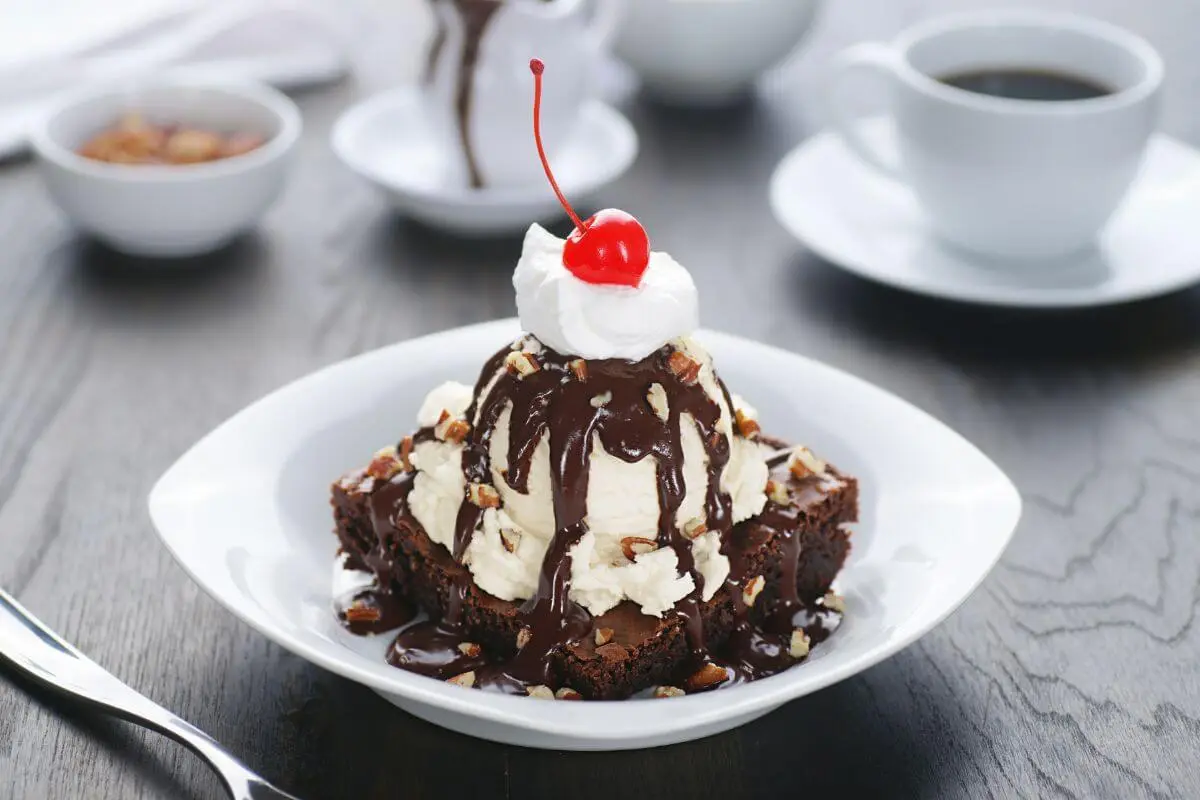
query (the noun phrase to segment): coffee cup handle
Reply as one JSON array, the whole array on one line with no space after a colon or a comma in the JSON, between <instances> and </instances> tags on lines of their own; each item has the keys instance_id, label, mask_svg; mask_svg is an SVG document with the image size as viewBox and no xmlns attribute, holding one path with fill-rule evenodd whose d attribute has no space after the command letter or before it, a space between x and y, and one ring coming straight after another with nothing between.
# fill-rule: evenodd
<instances>
[{"instance_id":1,"label":"coffee cup handle","mask_svg":"<svg viewBox=\"0 0 1200 800\"><path fill-rule=\"evenodd\" d=\"M901 175L900 165L892 158L887 157L863 136L859 118L849 106L845 89L848 82L860 76L869 75L876 79L882 78L889 85L896 80L899 57L896 51L887 45L876 43L862 43L848 48L837 55L833 62L830 78L826 88L828 109L833 128L850 150L865 163L889 178L900 179Z\"/></svg>"}]
</instances>

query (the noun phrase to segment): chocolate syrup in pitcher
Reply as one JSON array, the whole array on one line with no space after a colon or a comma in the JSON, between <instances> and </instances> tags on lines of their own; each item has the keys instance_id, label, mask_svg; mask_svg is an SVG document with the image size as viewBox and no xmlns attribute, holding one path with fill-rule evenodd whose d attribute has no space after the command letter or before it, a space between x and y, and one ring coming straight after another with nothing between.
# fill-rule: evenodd
<instances>
[{"instance_id":1,"label":"chocolate syrup in pitcher","mask_svg":"<svg viewBox=\"0 0 1200 800\"><path fill-rule=\"evenodd\" d=\"M446 6L459 16L464 33L462 48L458 56L457 80L454 95L455 117L471 189L485 186L470 139L470 118L473 101L475 71L483 38L494 16L506 2L518 1L548 3L555 0L429 0L430 4ZM428 50L423 81L427 85L432 83L437 65L449 40L446 25L440 16L436 16L437 25Z\"/></svg>"}]
</instances>

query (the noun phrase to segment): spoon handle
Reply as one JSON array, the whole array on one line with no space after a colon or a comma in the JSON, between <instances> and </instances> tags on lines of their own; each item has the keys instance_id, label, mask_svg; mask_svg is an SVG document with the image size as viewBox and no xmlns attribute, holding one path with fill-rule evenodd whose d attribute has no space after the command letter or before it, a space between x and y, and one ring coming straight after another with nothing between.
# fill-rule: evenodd
<instances>
[{"instance_id":1,"label":"spoon handle","mask_svg":"<svg viewBox=\"0 0 1200 800\"><path fill-rule=\"evenodd\" d=\"M161 733L190 748L209 763L220 776L234 798L291 797L262 782L248 768L205 733L134 690L85 656L29 613L8 593L0 588L0 657L40 684L76 699L84 701L104 711Z\"/></svg>"}]
</instances>

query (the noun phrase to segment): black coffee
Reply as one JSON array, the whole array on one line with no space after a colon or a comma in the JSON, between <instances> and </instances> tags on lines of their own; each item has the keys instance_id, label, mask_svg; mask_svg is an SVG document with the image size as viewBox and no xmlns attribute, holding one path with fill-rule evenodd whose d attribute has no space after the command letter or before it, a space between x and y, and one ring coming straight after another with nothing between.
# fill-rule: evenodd
<instances>
[{"instance_id":1,"label":"black coffee","mask_svg":"<svg viewBox=\"0 0 1200 800\"><path fill-rule=\"evenodd\" d=\"M956 73L937 78L941 83L975 93L1011 99L1043 101L1064 101L1090 99L1112 94L1114 90L1090 79L1064 73L1032 69L982 69Z\"/></svg>"}]
</instances>

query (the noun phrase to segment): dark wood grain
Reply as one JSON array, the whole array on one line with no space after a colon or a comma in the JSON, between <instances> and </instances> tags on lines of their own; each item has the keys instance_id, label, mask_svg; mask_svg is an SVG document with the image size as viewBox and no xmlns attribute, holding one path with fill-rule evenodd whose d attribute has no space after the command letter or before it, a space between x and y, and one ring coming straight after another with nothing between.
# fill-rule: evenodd
<instances>
[{"instance_id":1,"label":"dark wood grain","mask_svg":"<svg viewBox=\"0 0 1200 800\"><path fill-rule=\"evenodd\" d=\"M358 81L300 96L307 128L293 183L258 232L220 253L172 268L118 256L73 234L50 204L28 164L0 166L0 583L115 674L207 730L271 778L306 798L548 797L566 790L580 798L814 796L1141 798L1200 795L1200 290L1099 312L1043 313L987 311L912 297L851 278L807 255L768 215L765 183L777 159L820 124L820 67L834 50L862 38L884 38L925 15L984 2L861 0L833 1L803 56L766 80L756 101L722 113L680 113L649 106L616 81L610 89L639 127L643 146L639 164L606 198L639 214L655 240L694 271L707 324L803 352L874 381L936 415L975 441L1015 478L1027 504L1021 528L999 567L965 607L925 639L867 673L797 702L739 731L684 745L643 752L596 754L538 752L474 741L409 718L367 690L309 665L258 636L200 593L155 540L144 502L153 479L196 438L251 400L325 363L417 334L510 314L515 239L466 244L394 217L374 193L338 166L325 143L331 122L351 99L404 79L418 64L424 17L412 0L394 6L361 38ZM219 798L219 785L190 754L127 725L84 715L5 674L0 683L0 798ZM1057 0L1043 6L1084 11L1130 26L1159 45L1169 66L1165 123L1168 132L1200 145L1199 5L1187 1Z\"/></svg>"}]
</instances>

